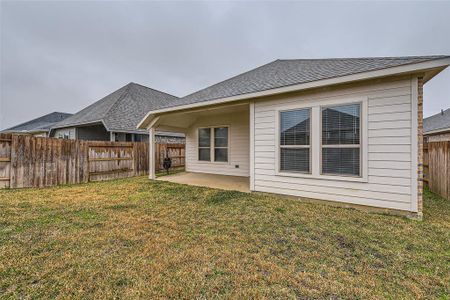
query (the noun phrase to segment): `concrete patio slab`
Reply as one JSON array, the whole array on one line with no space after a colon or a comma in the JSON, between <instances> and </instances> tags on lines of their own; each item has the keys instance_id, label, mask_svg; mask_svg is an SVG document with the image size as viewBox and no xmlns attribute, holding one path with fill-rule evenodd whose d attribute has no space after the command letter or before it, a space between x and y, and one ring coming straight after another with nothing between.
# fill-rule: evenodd
<instances>
[{"instance_id":1,"label":"concrete patio slab","mask_svg":"<svg viewBox=\"0 0 450 300\"><path fill-rule=\"evenodd\" d=\"M234 190L244 192L250 192L249 185L249 177L232 176L201 173L182 172L176 174L163 176L156 178L158 180L190 185L221 189L226 190Z\"/></svg>"}]
</instances>

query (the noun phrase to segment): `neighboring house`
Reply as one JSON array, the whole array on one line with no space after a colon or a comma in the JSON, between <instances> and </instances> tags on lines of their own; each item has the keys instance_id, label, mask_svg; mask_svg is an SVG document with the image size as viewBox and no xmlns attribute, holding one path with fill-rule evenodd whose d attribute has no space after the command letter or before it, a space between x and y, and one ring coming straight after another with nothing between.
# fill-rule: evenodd
<instances>
[{"instance_id":1,"label":"neighboring house","mask_svg":"<svg viewBox=\"0 0 450 300\"><path fill-rule=\"evenodd\" d=\"M169 103L177 102L179 98L135 83L130 83L125 86L110 94L66 119L51 127L51 137L70 139L111 141L148 141L148 131L136 128L138 123L144 116L146 112L163 107ZM159 140L163 142L180 143L184 143L184 134L165 132L158 132L157 135Z\"/></svg>"},{"instance_id":2,"label":"neighboring house","mask_svg":"<svg viewBox=\"0 0 450 300\"><path fill-rule=\"evenodd\" d=\"M53 126L57 123L73 115L72 114L59 112L54 112L29 121L15 126L4 130L3 129L2 133L7 133L24 134L36 136L41 137L47 137L50 129Z\"/></svg>"},{"instance_id":3,"label":"neighboring house","mask_svg":"<svg viewBox=\"0 0 450 300\"><path fill-rule=\"evenodd\" d=\"M450 108L444 111L443 110L439 113L424 119L424 135L426 139L430 142L443 141L450 141Z\"/></svg>"},{"instance_id":4,"label":"neighboring house","mask_svg":"<svg viewBox=\"0 0 450 300\"><path fill-rule=\"evenodd\" d=\"M423 85L450 64L450 56L426 56L420 57L277 60L194 93L164 107L149 112L139 124L139 128L149 130L152 150L154 131L169 130L186 134L186 171L249 177L249 190L348 203L394 210L418 216L422 214L422 113ZM155 171L150 167L150 178L155 178ZM154 155L152 154L150 163L154 165Z\"/></svg>"}]
</instances>

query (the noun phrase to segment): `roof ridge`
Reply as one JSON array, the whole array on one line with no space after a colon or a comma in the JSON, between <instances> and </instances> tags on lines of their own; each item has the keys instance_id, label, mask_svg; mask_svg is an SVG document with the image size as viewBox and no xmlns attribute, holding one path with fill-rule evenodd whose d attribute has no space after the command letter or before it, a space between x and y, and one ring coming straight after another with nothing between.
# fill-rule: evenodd
<instances>
[{"instance_id":1,"label":"roof ridge","mask_svg":"<svg viewBox=\"0 0 450 300\"><path fill-rule=\"evenodd\" d=\"M105 96L98 100L92 103L73 114L69 117L67 119L69 120L62 120L62 121L55 124L56 125L51 128L60 128L69 127L73 124L78 124L78 122L70 123L69 122L67 125L67 121L69 121L75 117L82 112L86 112L88 109L92 109L95 105L99 105L99 102L104 101L109 97L115 93L117 93L119 90L124 89L121 93L120 95L107 110L106 112L110 111L109 110L123 94L126 90L126 87L130 84L126 84L128 85L123 86L117 90L113 91L109 93ZM104 117L104 115L100 118L96 118L96 120L101 121L103 121ZM66 124L61 125L64 127L59 127L58 124L63 122L64 122L66 123Z\"/></svg>"},{"instance_id":2,"label":"roof ridge","mask_svg":"<svg viewBox=\"0 0 450 300\"><path fill-rule=\"evenodd\" d=\"M55 114L53 113L64 114L70 114L70 115L73 113L69 113L57 111L54 111L46 115ZM45 114L44 116L46 116Z\"/></svg>"},{"instance_id":3,"label":"roof ridge","mask_svg":"<svg viewBox=\"0 0 450 300\"><path fill-rule=\"evenodd\" d=\"M131 82L127 85L137 85L153 91L161 93L172 97L179 98L178 96L173 95L166 92L162 91L152 88L149 87L138 83L132 82Z\"/></svg>"},{"instance_id":4,"label":"roof ridge","mask_svg":"<svg viewBox=\"0 0 450 300\"><path fill-rule=\"evenodd\" d=\"M122 100L124 96L128 94L129 90L130 90L133 83L131 81L130 83L126 85L126 87L119 97L117 97L117 98L105 112L103 116L102 116L100 120L102 121L105 127L106 127L106 124L105 119L109 112L115 107L118 102L119 104L121 99ZM107 128L106 128L107 130L109 129Z\"/></svg>"}]
</instances>

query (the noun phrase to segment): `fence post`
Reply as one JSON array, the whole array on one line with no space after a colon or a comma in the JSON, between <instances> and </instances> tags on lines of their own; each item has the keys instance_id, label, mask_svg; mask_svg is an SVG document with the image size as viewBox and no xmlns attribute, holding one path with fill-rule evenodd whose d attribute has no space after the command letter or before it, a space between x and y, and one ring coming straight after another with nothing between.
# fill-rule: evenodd
<instances>
[{"instance_id":1,"label":"fence post","mask_svg":"<svg viewBox=\"0 0 450 300\"><path fill-rule=\"evenodd\" d=\"M430 176L429 167L429 162L428 141L424 141L423 148L423 179L424 187L429 187L429 180Z\"/></svg>"},{"instance_id":2,"label":"fence post","mask_svg":"<svg viewBox=\"0 0 450 300\"><path fill-rule=\"evenodd\" d=\"M12 134L4 134L0 133L0 188L10 187L11 177L12 173L11 160L11 156Z\"/></svg>"},{"instance_id":3,"label":"fence post","mask_svg":"<svg viewBox=\"0 0 450 300\"><path fill-rule=\"evenodd\" d=\"M159 171L159 166L161 150L161 144L157 143L155 145L155 152L156 150L155 157L155 171Z\"/></svg>"},{"instance_id":4,"label":"fence post","mask_svg":"<svg viewBox=\"0 0 450 300\"><path fill-rule=\"evenodd\" d=\"M77 183L143 175L148 173L151 179L155 178L157 169L156 151L159 147L159 158L164 154L165 144L155 144L155 134L153 130L152 142L146 143L135 142L131 143L125 142L66 140L51 138L43 138L21 135L10 135L0 134L0 188L9 187L13 188L53 186L60 184ZM174 149L185 145L175 145L169 155L174 157L173 166L177 166L178 157L175 152L185 151L183 149Z\"/></svg>"},{"instance_id":5,"label":"fence post","mask_svg":"<svg viewBox=\"0 0 450 300\"><path fill-rule=\"evenodd\" d=\"M156 147L155 138L155 130L152 126L149 130L149 179L150 179L154 180L156 176L155 175L156 172L155 167L156 166L155 161L156 157L155 152L155 145Z\"/></svg>"}]
</instances>

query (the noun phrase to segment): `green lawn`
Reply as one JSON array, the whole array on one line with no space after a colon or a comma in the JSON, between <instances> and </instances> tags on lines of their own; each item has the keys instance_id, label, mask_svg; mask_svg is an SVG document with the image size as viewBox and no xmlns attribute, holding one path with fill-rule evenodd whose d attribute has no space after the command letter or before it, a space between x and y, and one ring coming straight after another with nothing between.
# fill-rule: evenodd
<instances>
[{"instance_id":1,"label":"green lawn","mask_svg":"<svg viewBox=\"0 0 450 300\"><path fill-rule=\"evenodd\" d=\"M165 182L151 182L144 177L114 181L43 189L0 190L0 298L7 298L194 298L353 298L368 299L393 298L397 299L428 298L449 299L450 287L450 202L427 192L425 196L424 222L420 222L402 217L366 213L355 210L301 202L280 197L224 191L179 185Z\"/></svg>"}]
</instances>

